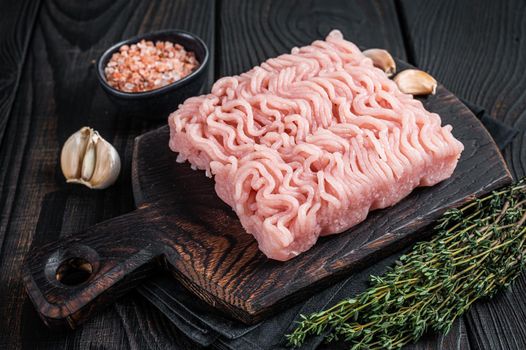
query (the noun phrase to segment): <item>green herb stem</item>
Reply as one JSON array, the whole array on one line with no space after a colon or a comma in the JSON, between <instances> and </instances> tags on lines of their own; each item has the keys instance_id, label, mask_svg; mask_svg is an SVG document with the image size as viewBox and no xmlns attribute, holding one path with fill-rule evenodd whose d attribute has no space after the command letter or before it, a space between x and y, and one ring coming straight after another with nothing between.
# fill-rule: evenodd
<instances>
[{"instance_id":1,"label":"green herb stem","mask_svg":"<svg viewBox=\"0 0 526 350\"><path fill-rule=\"evenodd\" d=\"M358 296L343 300L328 309L301 318L293 332L286 337L292 346L300 346L308 336L325 334L326 342L342 338L348 342L353 350L364 349L396 349L420 338L423 333L430 329L443 332L449 331L455 319L464 313L477 300L495 295L497 291L508 286L525 267L526 245L526 180L517 183L470 202L459 209L449 210L438 220L431 241L417 243L410 252L400 258L393 268L381 276L371 276L371 286Z\"/></svg>"}]
</instances>

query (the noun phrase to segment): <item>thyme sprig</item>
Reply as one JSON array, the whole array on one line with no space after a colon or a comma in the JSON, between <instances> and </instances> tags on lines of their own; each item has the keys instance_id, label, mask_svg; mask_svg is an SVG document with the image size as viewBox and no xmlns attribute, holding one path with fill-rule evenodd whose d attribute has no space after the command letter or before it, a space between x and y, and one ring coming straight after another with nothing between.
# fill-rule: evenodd
<instances>
[{"instance_id":1,"label":"thyme sprig","mask_svg":"<svg viewBox=\"0 0 526 350\"><path fill-rule=\"evenodd\" d=\"M395 349L417 340L429 329L447 334L455 320L466 311L478 299L492 296L498 291L508 286L526 266L526 178L519 182L472 201L460 208L447 211L436 223L431 241L417 243L409 254L404 255L383 276L371 276L369 288L356 297L345 299L328 309L301 318L293 332L287 336L290 346L300 346L308 336L325 333L326 342L341 339L349 342L352 350L365 349Z\"/></svg>"}]
</instances>

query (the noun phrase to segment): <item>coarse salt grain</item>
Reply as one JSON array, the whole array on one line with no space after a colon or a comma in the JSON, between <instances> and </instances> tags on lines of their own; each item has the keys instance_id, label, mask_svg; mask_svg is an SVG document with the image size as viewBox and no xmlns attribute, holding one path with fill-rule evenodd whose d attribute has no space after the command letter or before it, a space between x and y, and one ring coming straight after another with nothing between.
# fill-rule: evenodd
<instances>
[{"instance_id":1,"label":"coarse salt grain","mask_svg":"<svg viewBox=\"0 0 526 350\"><path fill-rule=\"evenodd\" d=\"M186 51L183 46L169 42L157 41L155 44L151 41L142 40L138 43L130 45L124 45L119 48L118 52L114 53L105 68L106 79L109 85L119 90L126 92L141 92L156 89L170 84L185 77L194 71L199 64L193 52Z\"/></svg>"}]
</instances>

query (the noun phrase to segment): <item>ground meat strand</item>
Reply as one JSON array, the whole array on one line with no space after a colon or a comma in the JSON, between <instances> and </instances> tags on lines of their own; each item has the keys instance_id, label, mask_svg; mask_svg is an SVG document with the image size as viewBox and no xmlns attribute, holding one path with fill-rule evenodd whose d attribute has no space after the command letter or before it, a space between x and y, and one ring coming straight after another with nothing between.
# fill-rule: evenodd
<instances>
[{"instance_id":1,"label":"ground meat strand","mask_svg":"<svg viewBox=\"0 0 526 350\"><path fill-rule=\"evenodd\" d=\"M105 68L105 73L108 84L113 87L121 91L128 92L142 92L157 89L170 84L185 77L198 67L199 63L195 57L194 53L185 50L183 46L167 41L157 41L155 44L151 41L142 40L136 44L121 46L118 52L114 53Z\"/></svg>"}]
</instances>

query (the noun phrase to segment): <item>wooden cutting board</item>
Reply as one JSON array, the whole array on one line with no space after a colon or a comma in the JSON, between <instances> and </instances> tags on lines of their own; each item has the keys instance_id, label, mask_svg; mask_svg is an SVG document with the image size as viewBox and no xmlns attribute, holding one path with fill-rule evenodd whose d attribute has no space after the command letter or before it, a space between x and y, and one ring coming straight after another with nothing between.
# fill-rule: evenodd
<instances>
[{"instance_id":1,"label":"wooden cutting board","mask_svg":"<svg viewBox=\"0 0 526 350\"><path fill-rule=\"evenodd\" d=\"M135 286L157 268L164 268L197 296L216 308L246 323L254 323L287 303L298 301L349 273L426 237L420 229L433 221L449 207L457 206L473 198L510 182L511 177L497 147L477 118L452 94L440 85L436 95L423 98L426 108L441 115L444 124L453 124L453 134L464 143L465 149L452 178L431 188L420 188L394 207L373 212L363 223L341 234L322 238L311 250L287 262L270 261L259 251L253 237L245 232L232 209L220 200L215 193L213 180L205 177L204 172L191 170L188 163L176 163L176 154L168 149L169 129L164 127L136 138L132 169L134 195L138 210L99 224L85 231L46 245L32 248L27 257L23 273L26 290L44 322L51 327L75 327L92 314Z\"/></svg>"}]
</instances>

